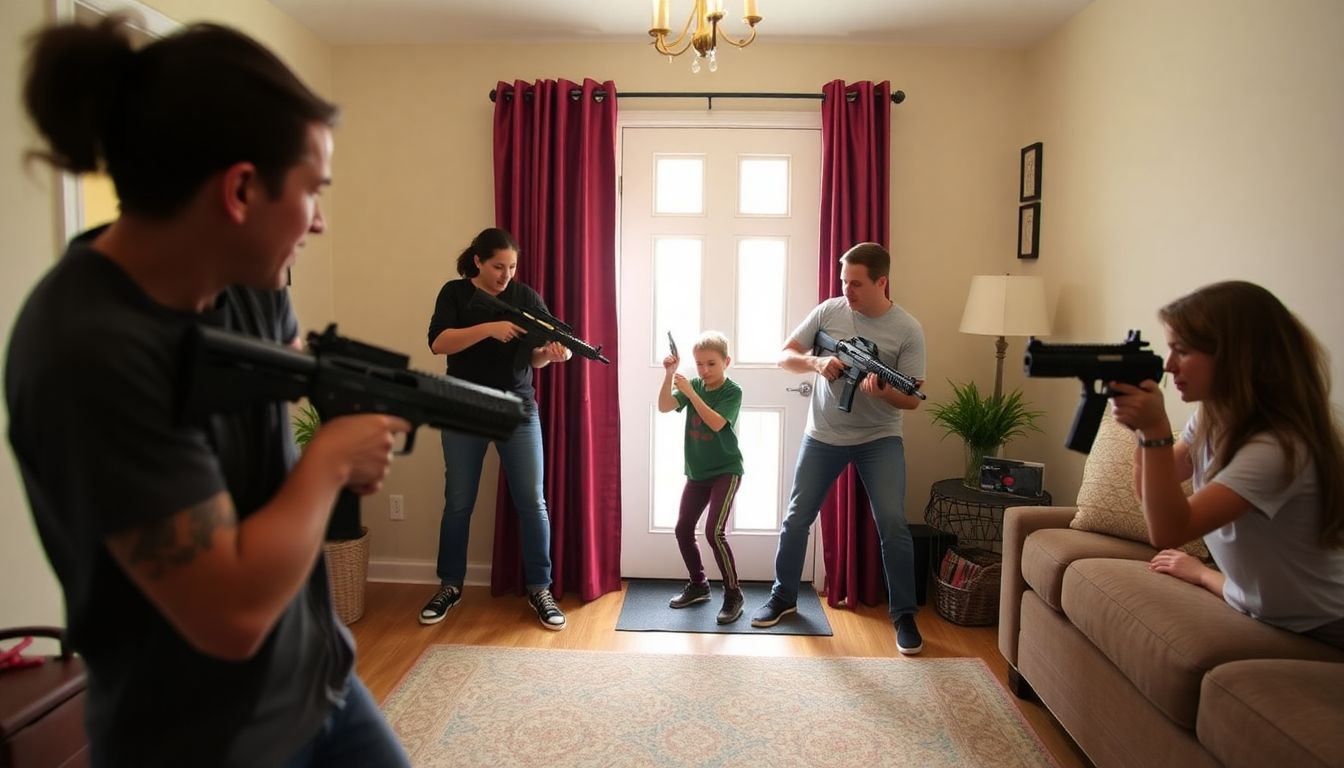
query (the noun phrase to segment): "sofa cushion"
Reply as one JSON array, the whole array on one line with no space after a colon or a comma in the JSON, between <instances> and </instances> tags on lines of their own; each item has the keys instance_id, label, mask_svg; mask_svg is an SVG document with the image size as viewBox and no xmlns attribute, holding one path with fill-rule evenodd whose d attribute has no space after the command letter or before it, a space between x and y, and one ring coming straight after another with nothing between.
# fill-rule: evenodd
<instances>
[{"instance_id":1,"label":"sofa cushion","mask_svg":"<svg viewBox=\"0 0 1344 768\"><path fill-rule=\"evenodd\" d=\"M1074 529L1102 533L1148 544L1149 540L1144 515L1133 486L1135 439L1133 432L1114 420L1108 408L1084 467L1083 477L1077 496L1078 511L1070 525ZM1179 548L1205 561L1211 558L1202 539L1196 539ZM1182 486L1187 496L1193 491L1189 481Z\"/></svg>"},{"instance_id":2,"label":"sofa cushion","mask_svg":"<svg viewBox=\"0 0 1344 768\"><path fill-rule=\"evenodd\" d=\"M1035 531L1029 535L1023 545L1021 568L1023 578L1035 593L1055 610L1062 610L1060 599L1065 569L1076 560L1092 558L1111 558L1149 561L1157 551L1144 544L1100 534L1060 528Z\"/></svg>"},{"instance_id":3,"label":"sofa cushion","mask_svg":"<svg viewBox=\"0 0 1344 768\"><path fill-rule=\"evenodd\" d=\"M1201 689L1196 734L1208 750L1227 766L1344 766L1344 663L1268 660L1248 660L1221 665L1205 676Z\"/></svg>"},{"instance_id":4,"label":"sofa cushion","mask_svg":"<svg viewBox=\"0 0 1344 768\"><path fill-rule=\"evenodd\" d=\"M1281 658L1344 662L1344 652L1317 641L1264 624L1232 609L1225 601L1206 590L1173 577L1148 570L1145 562L1114 559L1077 560L1065 570L1061 600L1065 616L1160 710L1179 725L1192 730L1195 726L1200 687L1204 674L1221 664L1242 659Z\"/></svg>"}]
</instances>

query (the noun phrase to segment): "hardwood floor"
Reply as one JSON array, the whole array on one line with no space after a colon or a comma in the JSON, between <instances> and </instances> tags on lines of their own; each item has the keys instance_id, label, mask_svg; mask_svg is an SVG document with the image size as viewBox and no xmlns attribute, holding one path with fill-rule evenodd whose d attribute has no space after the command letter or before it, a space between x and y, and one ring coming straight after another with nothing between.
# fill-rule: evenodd
<instances>
[{"instance_id":1,"label":"hardwood floor","mask_svg":"<svg viewBox=\"0 0 1344 768\"><path fill-rule=\"evenodd\" d=\"M420 626L416 616L434 590L428 585L368 583L365 614L350 627L358 645L358 672L377 700L384 700L428 645L443 644L621 651L645 653L733 654L746 655L897 657L894 633L883 606L862 606L857 610L833 610L823 604L834 633L833 637L812 637L740 634L686 634L659 632L619 632L614 629L622 604L623 592L612 593L585 604L571 596L560 602L568 618L568 628L559 632L543 629L523 597L490 598L488 587L466 587L462 601L440 625ZM997 649L997 627L962 627L946 621L929 605L918 615L925 648L911 663L923 658L977 657L984 661L1006 687L1007 665ZM1010 696L1057 762L1066 768L1091 765L1042 705ZM748 615L756 606L747 606Z\"/></svg>"}]
</instances>

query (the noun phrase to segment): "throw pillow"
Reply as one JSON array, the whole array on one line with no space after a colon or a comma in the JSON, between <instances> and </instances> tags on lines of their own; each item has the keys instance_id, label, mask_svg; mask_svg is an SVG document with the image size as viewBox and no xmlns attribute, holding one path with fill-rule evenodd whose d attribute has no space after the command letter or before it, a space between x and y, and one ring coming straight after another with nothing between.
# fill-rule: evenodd
<instances>
[{"instance_id":1,"label":"throw pillow","mask_svg":"<svg viewBox=\"0 0 1344 768\"><path fill-rule=\"evenodd\" d=\"M1115 421L1107 408L1091 451L1085 463L1083 478L1077 497L1077 511L1069 526L1074 529L1097 532L1148 544L1146 523L1139 500L1133 486L1135 437L1132 431ZM1203 539L1197 539L1178 548L1205 561L1211 560ZM1187 496L1193 492L1188 480L1182 487Z\"/></svg>"}]
</instances>

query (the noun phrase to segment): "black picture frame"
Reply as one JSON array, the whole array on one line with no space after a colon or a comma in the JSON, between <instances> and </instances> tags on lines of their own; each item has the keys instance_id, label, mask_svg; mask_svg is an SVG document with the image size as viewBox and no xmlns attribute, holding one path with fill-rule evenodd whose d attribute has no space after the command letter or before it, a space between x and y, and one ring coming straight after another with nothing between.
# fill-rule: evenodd
<instances>
[{"instance_id":1,"label":"black picture frame","mask_svg":"<svg viewBox=\"0 0 1344 768\"><path fill-rule=\"evenodd\" d=\"M1020 170L1020 202L1027 202L1041 200L1041 190L1043 150L1043 142L1037 142L1021 149Z\"/></svg>"},{"instance_id":2,"label":"black picture frame","mask_svg":"<svg viewBox=\"0 0 1344 768\"><path fill-rule=\"evenodd\" d=\"M1040 203L1036 202L1020 206L1019 213L1017 257L1021 259L1037 259L1039 255L1040 223Z\"/></svg>"}]
</instances>

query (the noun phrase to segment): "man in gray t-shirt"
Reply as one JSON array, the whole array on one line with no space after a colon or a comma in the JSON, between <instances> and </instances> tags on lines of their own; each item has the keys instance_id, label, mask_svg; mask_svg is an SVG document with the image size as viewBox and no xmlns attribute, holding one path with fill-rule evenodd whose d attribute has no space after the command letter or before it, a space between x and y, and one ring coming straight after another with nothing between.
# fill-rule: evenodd
<instances>
[{"instance_id":1,"label":"man in gray t-shirt","mask_svg":"<svg viewBox=\"0 0 1344 768\"><path fill-rule=\"evenodd\" d=\"M887 298L891 257L881 245L861 242L841 256L843 296L827 300L812 310L785 344L779 364L786 370L820 376L812 395L808 422L796 467L788 512L781 527L771 599L752 616L752 626L769 627L794 611L809 531L831 486L848 464L853 463L868 494L880 542L891 617L896 627L898 650L905 655L922 651L922 640L914 619L916 608L912 539L904 516L905 464L902 434L903 411L916 408L921 400L884 385L873 375L863 378L848 413L838 407L844 386L842 362L831 356L813 354L818 331L840 340L859 337L875 343L880 361L922 383L925 375L925 344L922 328L915 318Z\"/></svg>"}]
</instances>

